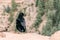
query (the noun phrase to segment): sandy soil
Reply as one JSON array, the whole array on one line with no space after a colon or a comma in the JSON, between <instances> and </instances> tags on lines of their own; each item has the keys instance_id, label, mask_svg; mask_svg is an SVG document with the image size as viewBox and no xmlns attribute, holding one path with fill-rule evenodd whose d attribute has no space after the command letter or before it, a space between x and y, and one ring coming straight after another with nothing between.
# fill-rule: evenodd
<instances>
[{"instance_id":1,"label":"sandy soil","mask_svg":"<svg viewBox=\"0 0 60 40\"><path fill-rule=\"evenodd\" d=\"M60 31L55 32L51 37L50 40L60 40Z\"/></svg>"},{"instance_id":2,"label":"sandy soil","mask_svg":"<svg viewBox=\"0 0 60 40\"><path fill-rule=\"evenodd\" d=\"M0 40L49 40L49 37L40 35L35 33L23 33L19 34L8 32L2 32L4 33L0 33ZM3 37L3 35L4 35L4 36Z\"/></svg>"}]
</instances>

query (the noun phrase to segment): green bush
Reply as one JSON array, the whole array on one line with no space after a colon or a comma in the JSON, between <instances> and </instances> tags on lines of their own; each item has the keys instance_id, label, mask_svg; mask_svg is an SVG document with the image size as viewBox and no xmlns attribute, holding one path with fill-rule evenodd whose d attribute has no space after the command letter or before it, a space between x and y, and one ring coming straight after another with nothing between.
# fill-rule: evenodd
<instances>
[{"instance_id":1,"label":"green bush","mask_svg":"<svg viewBox=\"0 0 60 40\"><path fill-rule=\"evenodd\" d=\"M12 12L13 11L17 10L17 2L16 4L15 0L12 0L12 6L11 4L12 8Z\"/></svg>"},{"instance_id":2,"label":"green bush","mask_svg":"<svg viewBox=\"0 0 60 40\"><path fill-rule=\"evenodd\" d=\"M47 2L49 6L47 7L46 7L48 11L46 13L47 19L48 19L45 27L43 28L42 33L44 35L50 36L51 35L55 32L59 30L60 30L60 1L58 0L50 0ZM52 1L53 1L53 2L52 3Z\"/></svg>"},{"instance_id":3,"label":"green bush","mask_svg":"<svg viewBox=\"0 0 60 40\"><path fill-rule=\"evenodd\" d=\"M36 0L36 8L38 5L39 0Z\"/></svg>"},{"instance_id":4,"label":"green bush","mask_svg":"<svg viewBox=\"0 0 60 40\"><path fill-rule=\"evenodd\" d=\"M9 5L6 10L9 14L10 11L10 14L9 21L12 23L14 19L13 17L14 15L15 10L17 10L17 2L16 4L15 0L12 0L11 3L12 3L11 7L13 8L9 8Z\"/></svg>"},{"instance_id":5,"label":"green bush","mask_svg":"<svg viewBox=\"0 0 60 40\"><path fill-rule=\"evenodd\" d=\"M40 27L39 26L42 21L41 17L44 15L44 4L43 0L36 0L36 1L37 13L36 19L33 25L33 27L37 30L39 29L36 29Z\"/></svg>"},{"instance_id":6,"label":"green bush","mask_svg":"<svg viewBox=\"0 0 60 40\"><path fill-rule=\"evenodd\" d=\"M8 5L5 9L6 12L9 13L10 13L11 9Z\"/></svg>"}]
</instances>

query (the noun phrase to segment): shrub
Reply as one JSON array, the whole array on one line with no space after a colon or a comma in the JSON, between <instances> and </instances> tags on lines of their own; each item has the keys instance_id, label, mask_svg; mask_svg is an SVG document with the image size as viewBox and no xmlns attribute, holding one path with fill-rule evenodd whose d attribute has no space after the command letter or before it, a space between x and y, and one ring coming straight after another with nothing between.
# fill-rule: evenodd
<instances>
[{"instance_id":1,"label":"shrub","mask_svg":"<svg viewBox=\"0 0 60 40\"><path fill-rule=\"evenodd\" d=\"M11 4L12 8L12 12L13 11L17 10L17 2L16 4L15 0L12 0L12 6Z\"/></svg>"},{"instance_id":2,"label":"shrub","mask_svg":"<svg viewBox=\"0 0 60 40\"><path fill-rule=\"evenodd\" d=\"M10 13L11 9L8 5L5 9L6 12L9 13Z\"/></svg>"},{"instance_id":3,"label":"shrub","mask_svg":"<svg viewBox=\"0 0 60 40\"><path fill-rule=\"evenodd\" d=\"M38 29L36 28L39 28L39 25L42 21L41 17L44 15L44 4L43 0L36 0L37 12L36 20L35 21L33 25L33 28L34 26L37 31Z\"/></svg>"},{"instance_id":4,"label":"shrub","mask_svg":"<svg viewBox=\"0 0 60 40\"><path fill-rule=\"evenodd\" d=\"M50 36L52 34L57 31L60 30L60 25L59 24L60 24L60 7L59 4L60 4L60 1L59 0L50 0L47 2L49 6L48 6L48 8L46 7L48 11L46 12L46 15L48 20L47 20L46 26L43 28L42 33L44 35ZM53 2L52 1L53 1ZM52 3L51 3L52 2ZM55 11L54 10L55 10Z\"/></svg>"}]
</instances>

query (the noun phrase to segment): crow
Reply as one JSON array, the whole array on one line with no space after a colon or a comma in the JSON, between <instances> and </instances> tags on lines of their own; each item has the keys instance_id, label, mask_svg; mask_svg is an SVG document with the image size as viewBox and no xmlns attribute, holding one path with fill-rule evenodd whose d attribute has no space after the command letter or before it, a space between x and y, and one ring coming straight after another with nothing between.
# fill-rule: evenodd
<instances>
[{"instance_id":1,"label":"crow","mask_svg":"<svg viewBox=\"0 0 60 40\"><path fill-rule=\"evenodd\" d=\"M24 13L21 12L16 20L16 26L17 30L21 32L25 32L26 30L25 20L24 17Z\"/></svg>"}]
</instances>

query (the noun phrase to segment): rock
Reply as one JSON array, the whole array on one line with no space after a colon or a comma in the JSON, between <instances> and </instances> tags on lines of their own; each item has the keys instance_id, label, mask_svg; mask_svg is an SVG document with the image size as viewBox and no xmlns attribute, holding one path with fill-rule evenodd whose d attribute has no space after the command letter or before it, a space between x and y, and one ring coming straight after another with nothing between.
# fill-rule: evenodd
<instances>
[{"instance_id":1,"label":"rock","mask_svg":"<svg viewBox=\"0 0 60 40\"><path fill-rule=\"evenodd\" d=\"M55 32L51 37L50 40L60 40L60 31Z\"/></svg>"}]
</instances>

